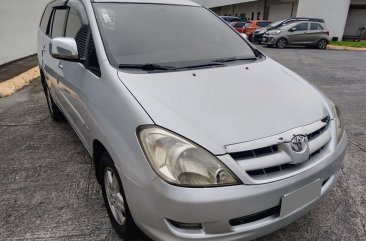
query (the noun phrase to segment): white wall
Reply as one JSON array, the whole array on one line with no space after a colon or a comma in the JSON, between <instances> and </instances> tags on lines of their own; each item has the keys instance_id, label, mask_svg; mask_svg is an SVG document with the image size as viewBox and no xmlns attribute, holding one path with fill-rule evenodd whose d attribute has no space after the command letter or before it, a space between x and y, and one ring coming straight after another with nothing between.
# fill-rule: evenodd
<instances>
[{"instance_id":1,"label":"white wall","mask_svg":"<svg viewBox=\"0 0 366 241\"><path fill-rule=\"evenodd\" d=\"M337 37L340 39L342 38L345 26L350 4L350 0L300 0L298 5L297 16L305 17L309 17L324 18L328 27L330 31L331 37Z\"/></svg>"},{"instance_id":2,"label":"white wall","mask_svg":"<svg viewBox=\"0 0 366 241\"><path fill-rule=\"evenodd\" d=\"M11 61L31 55L36 53L37 34L37 30L45 5L52 0L50 0L0 0L0 65Z\"/></svg>"},{"instance_id":3,"label":"white wall","mask_svg":"<svg viewBox=\"0 0 366 241\"><path fill-rule=\"evenodd\" d=\"M292 8L294 7L294 3L281 3L277 4L268 5L270 6L268 19L274 21L275 21L287 18L292 17Z\"/></svg>"}]
</instances>

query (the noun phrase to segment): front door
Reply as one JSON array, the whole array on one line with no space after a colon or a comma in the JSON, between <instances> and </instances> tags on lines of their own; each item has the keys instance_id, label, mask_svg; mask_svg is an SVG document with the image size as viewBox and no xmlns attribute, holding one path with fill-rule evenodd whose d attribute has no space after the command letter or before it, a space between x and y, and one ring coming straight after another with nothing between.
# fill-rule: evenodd
<instances>
[{"instance_id":1,"label":"front door","mask_svg":"<svg viewBox=\"0 0 366 241\"><path fill-rule=\"evenodd\" d=\"M294 26L295 30L290 32L289 31L288 41L289 39L289 44L304 44L308 42L309 42L308 37L308 30L309 26L308 22L303 22Z\"/></svg>"}]
</instances>

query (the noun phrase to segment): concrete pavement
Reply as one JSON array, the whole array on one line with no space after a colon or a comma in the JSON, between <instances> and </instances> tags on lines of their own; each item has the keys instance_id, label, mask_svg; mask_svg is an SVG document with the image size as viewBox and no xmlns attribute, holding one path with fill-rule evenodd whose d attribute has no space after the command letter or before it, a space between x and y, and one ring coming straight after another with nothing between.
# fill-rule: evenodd
<instances>
[{"instance_id":1,"label":"concrete pavement","mask_svg":"<svg viewBox=\"0 0 366 241\"><path fill-rule=\"evenodd\" d=\"M40 83L37 79L34 83L12 96L0 99L0 240L120 240L110 225L104 206L100 188L96 182L91 158L68 123L54 123L49 116L46 102ZM366 52L323 51L312 49L273 49L261 48L268 55L308 79L322 90L337 103L342 111L351 144L350 144L341 176L336 186L326 199L306 216L283 229L260 239L260 241L285 240L366 240L366 83L365 68Z\"/></svg>"}]
</instances>

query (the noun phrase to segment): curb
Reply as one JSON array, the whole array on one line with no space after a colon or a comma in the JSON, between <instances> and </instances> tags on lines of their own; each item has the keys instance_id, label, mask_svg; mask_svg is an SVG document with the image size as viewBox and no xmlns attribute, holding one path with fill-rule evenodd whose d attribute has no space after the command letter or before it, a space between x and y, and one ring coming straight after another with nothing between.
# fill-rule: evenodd
<instances>
[{"instance_id":1,"label":"curb","mask_svg":"<svg viewBox=\"0 0 366 241\"><path fill-rule=\"evenodd\" d=\"M13 94L25 86L28 85L34 80L40 76L40 71L38 66L37 66L13 78L0 83L0 98L9 96Z\"/></svg>"},{"instance_id":2,"label":"curb","mask_svg":"<svg viewBox=\"0 0 366 241\"><path fill-rule=\"evenodd\" d=\"M366 51L366 48L359 48L351 47L343 46L333 45L329 45L328 44L327 49L334 50L342 50L357 51Z\"/></svg>"}]
</instances>

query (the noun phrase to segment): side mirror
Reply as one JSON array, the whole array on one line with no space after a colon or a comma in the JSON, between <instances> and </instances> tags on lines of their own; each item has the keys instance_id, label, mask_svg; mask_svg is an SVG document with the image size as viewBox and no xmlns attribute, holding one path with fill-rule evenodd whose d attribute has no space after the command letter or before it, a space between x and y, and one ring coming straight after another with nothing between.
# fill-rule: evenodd
<instances>
[{"instance_id":1,"label":"side mirror","mask_svg":"<svg viewBox=\"0 0 366 241\"><path fill-rule=\"evenodd\" d=\"M290 30L290 32L293 32L297 30L297 28L296 27L292 27Z\"/></svg>"},{"instance_id":2,"label":"side mirror","mask_svg":"<svg viewBox=\"0 0 366 241\"><path fill-rule=\"evenodd\" d=\"M75 62L79 60L79 55L78 53L76 41L72 38L63 37L59 37L51 40L50 47L50 52L51 56L57 59L70 61L74 61Z\"/></svg>"}]
</instances>

